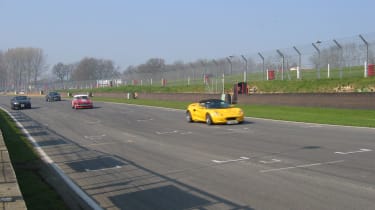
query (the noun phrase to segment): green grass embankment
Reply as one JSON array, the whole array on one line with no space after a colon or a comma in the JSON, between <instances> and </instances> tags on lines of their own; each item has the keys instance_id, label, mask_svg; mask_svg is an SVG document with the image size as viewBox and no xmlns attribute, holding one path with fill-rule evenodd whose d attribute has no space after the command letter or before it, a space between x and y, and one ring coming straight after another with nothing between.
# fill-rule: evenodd
<instances>
[{"instance_id":1,"label":"green grass embankment","mask_svg":"<svg viewBox=\"0 0 375 210\"><path fill-rule=\"evenodd\" d=\"M364 110L344 109L324 108L302 107L276 106L254 105L237 105L244 110L246 117L251 117L271 119L279 120L326 124L335 125L355 126L364 127L375 127L375 110ZM110 98L94 97L94 101L100 101L135 104L179 109L183 110L187 108L188 102L168 101L137 99L132 99L130 100L126 99ZM185 120L182 116L180 120Z\"/></svg>"},{"instance_id":2,"label":"green grass embankment","mask_svg":"<svg viewBox=\"0 0 375 210\"><path fill-rule=\"evenodd\" d=\"M30 210L63 210L68 209L67 207L59 196L43 179L40 173L42 163L38 155L31 144L8 114L1 110L0 111L0 128L3 134L4 140L7 147L12 164L15 171L18 183L27 207Z\"/></svg>"}]
</instances>

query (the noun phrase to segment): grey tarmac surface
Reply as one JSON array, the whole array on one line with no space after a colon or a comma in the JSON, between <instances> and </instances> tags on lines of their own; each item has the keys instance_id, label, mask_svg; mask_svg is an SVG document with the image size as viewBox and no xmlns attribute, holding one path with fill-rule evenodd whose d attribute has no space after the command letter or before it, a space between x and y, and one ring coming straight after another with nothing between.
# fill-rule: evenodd
<instances>
[{"instance_id":1,"label":"grey tarmac surface","mask_svg":"<svg viewBox=\"0 0 375 210\"><path fill-rule=\"evenodd\" d=\"M10 97L0 95L0 106L9 110L23 125L45 153L61 170L102 208L107 209L303 209L375 209L375 129L286 122L248 118L242 125L219 125L209 126L199 123L185 123L184 111L178 110L121 104L98 102L94 102L95 109L79 110L72 110L69 100L49 103L40 98L32 98L32 110L10 110L9 103Z\"/></svg>"}]
</instances>

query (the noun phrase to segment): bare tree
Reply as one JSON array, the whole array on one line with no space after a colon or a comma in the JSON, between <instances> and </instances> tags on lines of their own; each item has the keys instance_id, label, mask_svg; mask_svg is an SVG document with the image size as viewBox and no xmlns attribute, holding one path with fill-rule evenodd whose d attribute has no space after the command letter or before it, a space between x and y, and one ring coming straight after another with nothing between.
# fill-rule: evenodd
<instances>
[{"instance_id":1,"label":"bare tree","mask_svg":"<svg viewBox=\"0 0 375 210\"><path fill-rule=\"evenodd\" d=\"M114 77L114 75L119 75L114 66L114 65L113 61L109 60L100 59L92 58L86 58L82 59L74 70L72 74L72 79L75 80L91 80L106 79L110 79Z\"/></svg>"},{"instance_id":2,"label":"bare tree","mask_svg":"<svg viewBox=\"0 0 375 210\"><path fill-rule=\"evenodd\" d=\"M52 71L55 76L63 83L64 80L67 76L69 70L69 66L62 64L64 63L59 62L58 64L54 65Z\"/></svg>"},{"instance_id":3,"label":"bare tree","mask_svg":"<svg viewBox=\"0 0 375 210\"><path fill-rule=\"evenodd\" d=\"M38 48L31 48L30 56L31 56L30 64L30 68L33 81L33 84L36 84L37 81L39 76L45 71L44 64L45 66L45 56L42 49Z\"/></svg>"},{"instance_id":4,"label":"bare tree","mask_svg":"<svg viewBox=\"0 0 375 210\"><path fill-rule=\"evenodd\" d=\"M13 49L9 49L4 55L4 61L7 73L7 80L11 82L12 89L21 90L19 89L29 90L32 88L32 84L35 84L43 69L44 62L45 58L41 49L37 48L15 48Z\"/></svg>"},{"instance_id":5,"label":"bare tree","mask_svg":"<svg viewBox=\"0 0 375 210\"><path fill-rule=\"evenodd\" d=\"M0 89L3 90L7 88L7 79L8 79L6 66L5 65L4 55L0 50Z\"/></svg>"}]
</instances>

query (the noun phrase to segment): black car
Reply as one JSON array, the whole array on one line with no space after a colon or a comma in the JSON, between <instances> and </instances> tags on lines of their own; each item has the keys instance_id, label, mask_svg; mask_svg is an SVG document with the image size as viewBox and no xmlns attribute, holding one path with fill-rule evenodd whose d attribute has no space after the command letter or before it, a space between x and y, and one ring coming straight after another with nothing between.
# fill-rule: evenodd
<instances>
[{"instance_id":1,"label":"black car","mask_svg":"<svg viewBox=\"0 0 375 210\"><path fill-rule=\"evenodd\" d=\"M45 100L50 102L53 101L61 101L61 95L57 92L50 92L46 95L45 99L47 99Z\"/></svg>"},{"instance_id":2,"label":"black car","mask_svg":"<svg viewBox=\"0 0 375 210\"><path fill-rule=\"evenodd\" d=\"M27 108L31 109L31 103L30 98L29 98L26 96L16 96L12 98L11 101L10 106L11 104L11 109L20 109Z\"/></svg>"}]
</instances>

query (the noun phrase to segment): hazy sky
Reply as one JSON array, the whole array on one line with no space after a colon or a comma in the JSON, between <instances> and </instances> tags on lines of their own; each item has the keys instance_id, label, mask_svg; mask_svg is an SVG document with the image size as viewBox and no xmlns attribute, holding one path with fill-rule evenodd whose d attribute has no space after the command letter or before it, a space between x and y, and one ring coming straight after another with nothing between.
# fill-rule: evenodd
<instances>
[{"instance_id":1,"label":"hazy sky","mask_svg":"<svg viewBox=\"0 0 375 210\"><path fill-rule=\"evenodd\" d=\"M112 60L123 69L131 65L138 65L145 62L151 58L164 58L168 64L177 61L190 62L201 58L206 59L221 58L234 54L251 54L261 51L284 48L311 43L317 40L326 40L345 37L374 32L375 0L316 0L312 1L292 0L166 0L58 0L0 0L0 50L5 52L8 48L25 47L33 47L42 48L47 56L47 63L52 66L59 62L67 64L80 61L83 57L92 57Z\"/></svg>"}]
</instances>

